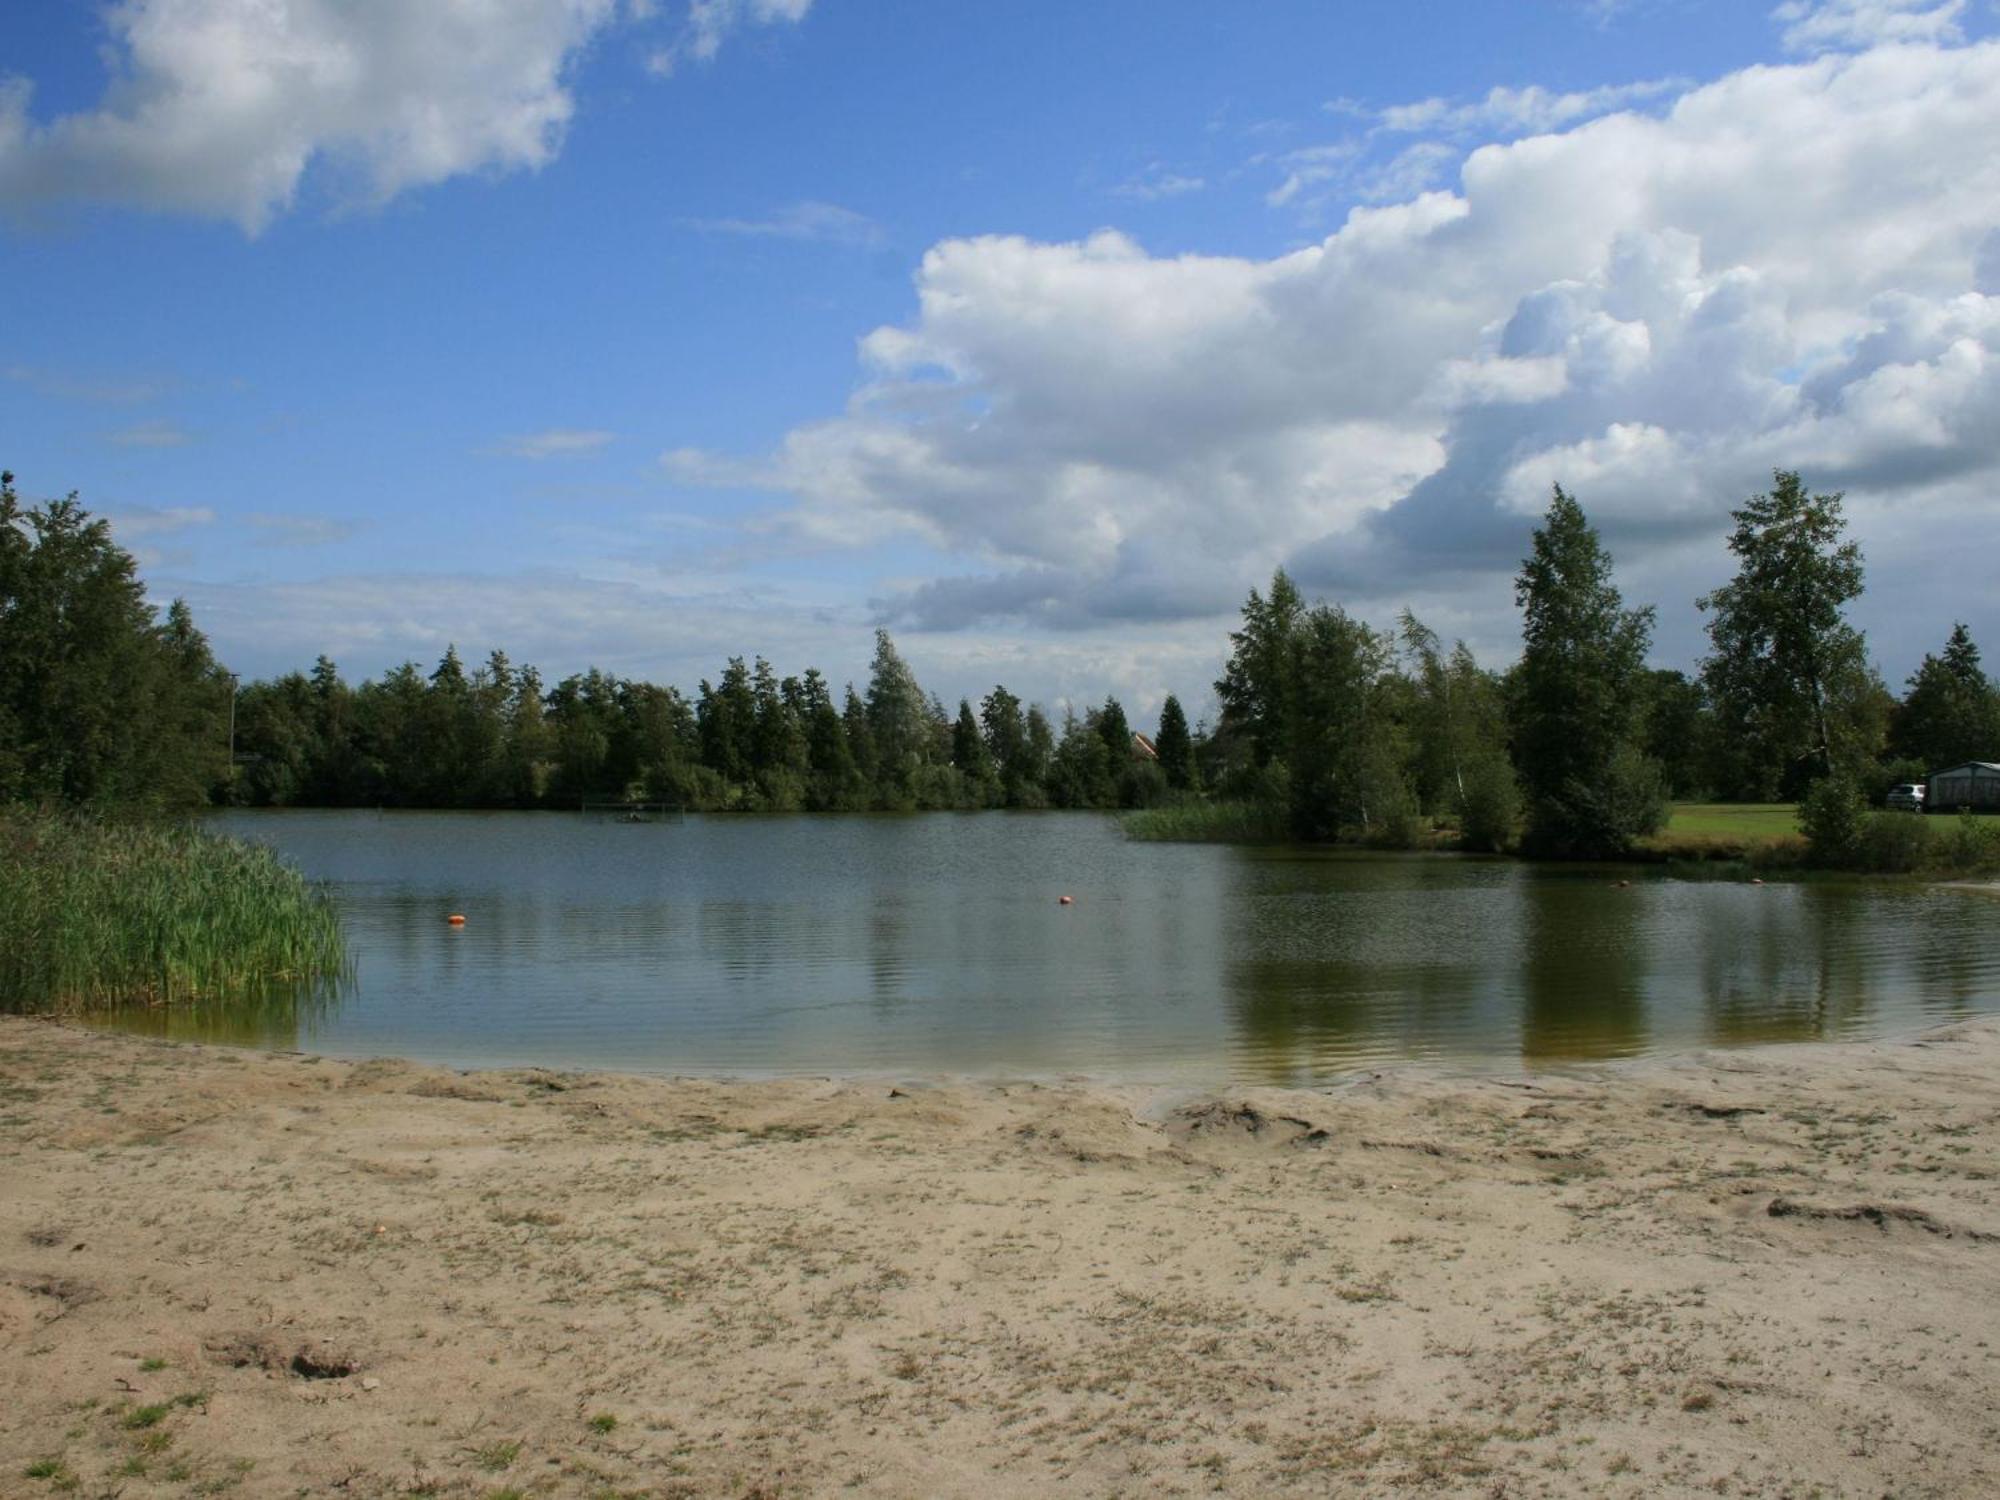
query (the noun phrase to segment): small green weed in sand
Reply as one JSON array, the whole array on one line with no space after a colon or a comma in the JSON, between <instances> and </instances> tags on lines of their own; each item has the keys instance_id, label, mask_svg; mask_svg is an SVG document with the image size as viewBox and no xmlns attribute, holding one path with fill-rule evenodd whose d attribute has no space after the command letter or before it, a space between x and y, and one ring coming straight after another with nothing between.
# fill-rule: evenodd
<instances>
[{"instance_id":1,"label":"small green weed in sand","mask_svg":"<svg viewBox=\"0 0 2000 1500\"><path fill-rule=\"evenodd\" d=\"M590 1417L588 1425L596 1432L600 1434L608 1434L615 1430L618 1425L619 1420L616 1415L608 1412L603 1412Z\"/></svg>"},{"instance_id":2,"label":"small green weed in sand","mask_svg":"<svg viewBox=\"0 0 2000 1500\"><path fill-rule=\"evenodd\" d=\"M520 1454L522 1443L516 1440L496 1442L475 1450L473 1457L479 1467L489 1472L499 1472L511 1467Z\"/></svg>"}]
</instances>

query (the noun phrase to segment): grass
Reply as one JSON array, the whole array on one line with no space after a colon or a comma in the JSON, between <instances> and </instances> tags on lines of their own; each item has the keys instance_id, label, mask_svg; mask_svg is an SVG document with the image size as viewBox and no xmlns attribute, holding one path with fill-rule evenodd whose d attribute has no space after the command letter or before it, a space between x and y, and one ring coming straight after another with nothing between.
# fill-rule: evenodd
<instances>
[{"instance_id":1,"label":"grass","mask_svg":"<svg viewBox=\"0 0 2000 1500\"><path fill-rule=\"evenodd\" d=\"M1714 804L1680 803L1672 806L1667 827L1639 842L1639 851L1656 857L1691 860L1747 860L1764 863L1796 863L1804 854L1796 804Z\"/></svg>"},{"instance_id":2,"label":"grass","mask_svg":"<svg viewBox=\"0 0 2000 1500\"><path fill-rule=\"evenodd\" d=\"M1142 841L1177 842L1269 843L1289 842L1292 836L1284 809L1269 804L1239 801L1188 801L1127 813L1121 820L1126 837Z\"/></svg>"},{"instance_id":3,"label":"grass","mask_svg":"<svg viewBox=\"0 0 2000 1500\"><path fill-rule=\"evenodd\" d=\"M128 1005L191 1005L218 999L236 999L341 973L346 957L336 915L328 899L266 848L184 827L106 822L74 814L0 809L0 1010L33 1013L92 1011Z\"/></svg>"}]
</instances>

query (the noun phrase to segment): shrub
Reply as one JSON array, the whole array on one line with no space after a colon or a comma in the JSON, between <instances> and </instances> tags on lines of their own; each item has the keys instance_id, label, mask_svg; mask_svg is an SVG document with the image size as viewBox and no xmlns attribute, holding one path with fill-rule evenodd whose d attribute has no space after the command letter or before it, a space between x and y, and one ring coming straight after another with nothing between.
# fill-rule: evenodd
<instances>
[{"instance_id":1,"label":"shrub","mask_svg":"<svg viewBox=\"0 0 2000 1500\"><path fill-rule=\"evenodd\" d=\"M1932 838L1935 862L1946 872L1964 874L1980 873L2000 866L2000 824L1979 818L1968 812L1955 819L1949 829L1940 832Z\"/></svg>"},{"instance_id":2,"label":"shrub","mask_svg":"<svg viewBox=\"0 0 2000 1500\"><path fill-rule=\"evenodd\" d=\"M1905 812L1872 812L1864 817L1854 864L1859 868L1874 873L1904 874L1914 872L1928 863L1932 843L1930 827L1921 816Z\"/></svg>"},{"instance_id":3,"label":"shrub","mask_svg":"<svg viewBox=\"0 0 2000 1500\"><path fill-rule=\"evenodd\" d=\"M1827 868L1851 867L1859 855L1868 808L1859 788L1851 778L1836 774L1819 780L1808 791L1800 806L1800 826L1808 842L1810 863Z\"/></svg>"}]
</instances>

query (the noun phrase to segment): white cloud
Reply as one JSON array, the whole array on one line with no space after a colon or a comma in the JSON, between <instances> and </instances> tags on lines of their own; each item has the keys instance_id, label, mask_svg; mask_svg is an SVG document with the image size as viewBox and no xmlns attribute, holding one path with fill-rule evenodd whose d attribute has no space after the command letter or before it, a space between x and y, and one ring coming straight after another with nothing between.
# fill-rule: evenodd
<instances>
[{"instance_id":1,"label":"white cloud","mask_svg":"<svg viewBox=\"0 0 2000 1500\"><path fill-rule=\"evenodd\" d=\"M1434 133L1508 136L1544 132L1685 90L1686 80L1658 79L1572 92L1553 92L1535 84L1522 88L1494 87L1480 100L1459 104L1438 96L1381 110L1379 122L1387 130L1400 133Z\"/></svg>"},{"instance_id":2,"label":"white cloud","mask_svg":"<svg viewBox=\"0 0 2000 1500\"><path fill-rule=\"evenodd\" d=\"M761 219L727 218L689 219L690 226L709 233L818 242L860 247L879 245L885 237L881 226L867 216L836 204L807 199L787 206L776 213Z\"/></svg>"},{"instance_id":3,"label":"white cloud","mask_svg":"<svg viewBox=\"0 0 2000 1500\"><path fill-rule=\"evenodd\" d=\"M83 379L31 365L13 364L0 371L0 377L47 397L109 405L140 405L156 400L167 392L169 386L162 381Z\"/></svg>"},{"instance_id":4,"label":"white cloud","mask_svg":"<svg viewBox=\"0 0 2000 1500\"><path fill-rule=\"evenodd\" d=\"M1638 585L1676 589L1684 602L1726 573L1726 512L1785 465L1821 487L1846 486L1865 542L1900 503L1965 506L2000 478L2000 300L1990 282L2000 211L2000 43L1949 49L1893 48L1741 72L1683 94L1661 115L1623 113L1471 153L1453 190L1356 211L1324 241L1274 259L1153 255L1115 231L1060 245L1002 236L939 243L922 260L915 316L862 340L866 377L846 410L794 429L773 452L745 460L681 450L666 461L679 476L789 494L786 531L837 546L908 534L975 564L966 576L881 594L883 615L935 628L998 619L1062 626L1213 613L1279 561L1362 607L1430 602L1505 649L1514 636L1508 585L1549 482L1561 478L1598 515ZM1991 592L1956 549L1938 563L1965 611Z\"/></svg>"},{"instance_id":5,"label":"white cloud","mask_svg":"<svg viewBox=\"0 0 2000 1500\"><path fill-rule=\"evenodd\" d=\"M196 527L212 525L216 519L216 512L210 507L179 507L159 508L137 505L102 512L119 541L134 541L172 535Z\"/></svg>"},{"instance_id":6,"label":"white cloud","mask_svg":"<svg viewBox=\"0 0 2000 1500\"><path fill-rule=\"evenodd\" d=\"M690 0L686 27L676 43L653 50L648 59L648 70L661 77L671 74L685 59L704 64L713 60L729 36L748 27L765 27L803 22L814 0Z\"/></svg>"},{"instance_id":7,"label":"white cloud","mask_svg":"<svg viewBox=\"0 0 2000 1500\"><path fill-rule=\"evenodd\" d=\"M538 432L512 436L502 440L496 449L502 455L533 460L595 452L610 444L616 436L612 432L592 429L547 429Z\"/></svg>"},{"instance_id":8,"label":"white cloud","mask_svg":"<svg viewBox=\"0 0 2000 1500\"><path fill-rule=\"evenodd\" d=\"M29 80L0 76L0 205L19 211L62 201L110 202L233 220L253 234L293 204L309 172L324 180L337 203L380 204L407 190L473 172L535 170L555 158L575 108L568 77L582 49L611 23L644 24L655 7L628 1L622 15L611 0L120 0L104 13L113 82L97 108L36 123ZM736 27L798 21L811 0L693 0L685 46L692 56L709 59Z\"/></svg>"},{"instance_id":9,"label":"white cloud","mask_svg":"<svg viewBox=\"0 0 2000 1500\"><path fill-rule=\"evenodd\" d=\"M1772 18L1783 25L1782 40L1788 50L1805 53L1903 43L1926 44L1949 43L1963 40L1960 22L1966 0L1788 0L1771 11Z\"/></svg>"},{"instance_id":10,"label":"white cloud","mask_svg":"<svg viewBox=\"0 0 2000 1500\"><path fill-rule=\"evenodd\" d=\"M107 439L115 445L122 447L159 448L184 446L191 440L189 434L177 425L166 420L154 420L141 423L109 434Z\"/></svg>"},{"instance_id":11,"label":"white cloud","mask_svg":"<svg viewBox=\"0 0 2000 1500\"><path fill-rule=\"evenodd\" d=\"M1149 202L1178 197L1201 191L1208 186L1204 178L1174 171L1159 162L1151 162L1145 169L1110 189L1113 196L1141 202Z\"/></svg>"},{"instance_id":12,"label":"white cloud","mask_svg":"<svg viewBox=\"0 0 2000 1500\"><path fill-rule=\"evenodd\" d=\"M283 548L301 548L322 546L342 541L353 535L358 528L353 521L336 518L291 514L258 513L246 517L250 527L257 532L259 545Z\"/></svg>"}]
</instances>

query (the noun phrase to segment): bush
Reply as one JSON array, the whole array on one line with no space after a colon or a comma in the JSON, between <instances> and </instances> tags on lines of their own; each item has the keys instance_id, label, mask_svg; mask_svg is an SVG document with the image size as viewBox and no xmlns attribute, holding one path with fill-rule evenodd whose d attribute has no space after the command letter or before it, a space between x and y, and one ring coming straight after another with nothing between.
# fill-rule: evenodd
<instances>
[{"instance_id":1,"label":"bush","mask_svg":"<svg viewBox=\"0 0 2000 1500\"><path fill-rule=\"evenodd\" d=\"M1851 868L1859 856L1868 809L1861 790L1851 778L1836 774L1814 783L1800 805L1800 826L1808 841L1810 863L1827 868Z\"/></svg>"},{"instance_id":2,"label":"bush","mask_svg":"<svg viewBox=\"0 0 2000 1500\"><path fill-rule=\"evenodd\" d=\"M1855 866L1871 873L1908 874L1929 864L1932 851L1931 829L1921 816L1905 812L1871 812L1863 820Z\"/></svg>"},{"instance_id":3,"label":"bush","mask_svg":"<svg viewBox=\"0 0 2000 1500\"><path fill-rule=\"evenodd\" d=\"M1621 856L1665 823L1668 809L1658 764L1627 745L1617 751L1599 779L1591 783L1571 782L1531 806L1524 844L1529 852L1541 857L1597 859Z\"/></svg>"},{"instance_id":4,"label":"bush","mask_svg":"<svg viewBox=\"0 0 2000 1500\"><path fill-rule=\"evenodd\" d=\"M1946 872L1958 874L1982 873L2000 866L2000 824L1965 813L1956 818L1948 831L1941 831L1932 838L1935 862Z\"/></svg>"}]
</instances>

